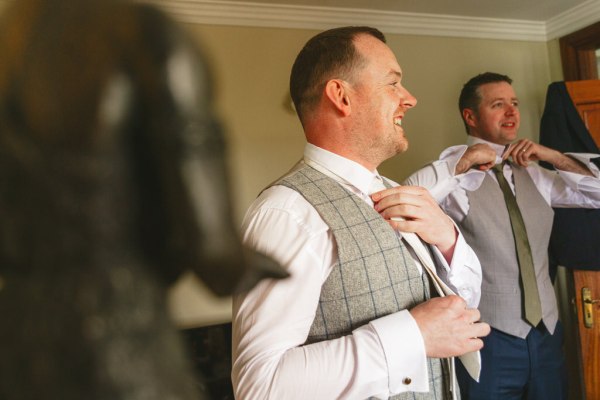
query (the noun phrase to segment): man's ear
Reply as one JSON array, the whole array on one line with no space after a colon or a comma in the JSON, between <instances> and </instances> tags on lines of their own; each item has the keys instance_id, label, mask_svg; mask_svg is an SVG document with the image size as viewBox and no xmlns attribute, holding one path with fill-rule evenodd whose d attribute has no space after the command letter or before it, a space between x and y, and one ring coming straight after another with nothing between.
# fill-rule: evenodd
<instances>
[{"instance_id":1,"label":"man's ear","mask_svg":"<svg viewBox=\"0 0 600 400\"><path fill-rule=\"evenodd\" d=\"M462 110L462 115L465 122L469 127L476 127L477 121L477 116L475 111L469 108L466 108Z\"/></svg>"},{"instance_id":2,"label":"man's ear","mask_svg":"<svg viewBox=\"0 0 600 400\"><path fill-rule=\"evenodd\" d=\"M350 115L351 107L349 95L347 87L342 80L336 79L331 80L327 81L324 92L326 97L333 106L341 113L345 116Z\"/></svg>"}]
</instances>

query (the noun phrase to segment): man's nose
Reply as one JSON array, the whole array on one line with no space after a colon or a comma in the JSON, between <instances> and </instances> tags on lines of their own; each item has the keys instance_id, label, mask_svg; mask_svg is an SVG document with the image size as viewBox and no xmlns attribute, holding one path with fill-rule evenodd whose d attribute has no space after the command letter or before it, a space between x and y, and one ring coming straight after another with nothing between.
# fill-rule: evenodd
<instances>
[{"instance_id":1,"label":"man's nose","mask_svg":"<svg viewBox=\"0 0 600 400\"><path fill-rule=\"evenodd\" d=\"M514 115L517 111L519 109L515 106L511 104L507 106L506 110L506 114L509 115Z\"/></svg>"},{"instance_id":2,"label":"man's nose","mask_svg":"<svg viewBox=\"0 0 600 400\"><path fill-rule=\"evenodd\" d=\"M404 89L402 101L402 106L407 109L416 106L417 102L417 99L406 89Z\"/></svg>"}]
</instances>

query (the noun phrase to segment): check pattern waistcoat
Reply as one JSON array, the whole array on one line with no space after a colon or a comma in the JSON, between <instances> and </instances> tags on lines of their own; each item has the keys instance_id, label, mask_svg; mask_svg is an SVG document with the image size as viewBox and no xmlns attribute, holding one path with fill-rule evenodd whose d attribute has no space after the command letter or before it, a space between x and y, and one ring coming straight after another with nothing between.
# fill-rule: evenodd
<instances>
[{"instance_id":1,"label":"check pattern waistcoat","mask_svg":"<svg viewBox=\"0 0 600 400\"><path fill-rule=\"evenodd\" d=\"M482 287L482 295L479 307L481 319L497 329L518 337L525 338L532 327L525 321L518 263L510 219L500 186L487 173L479 190L467 191L470 206L468 214L459 224L463 235L480 259L483 274ZM558 317L558 311L554 289L550 279L548 267L548 246L553 220L553 211L540 194L528 173L524 168L512 165L517 203L523 217L533 257L536 279L542 307L543 322L547 329L553 334Z\"/></svg>"},{"instance_id":2,"label":"check pattern waistcoat","mask_svg":"<svg viewBox=\"0 0 600 400\"><path fill-rule=\"evenodd\" d=\"M306 343L328 340L351 334L353 330L375 319L401 310L408 309L430 298L430 285L426 274L419 271L407 249L394 231L380 215L362 199L348 191L333 179L307 165L296 170L276 183L290 188L298 192L316 209L332 231L337 245L338 260L322 287L316 315ZM440 359L428 358L429 383L430 391L426 393L407 392L396 395L390 399L450 399L448 371L442 369Z\"/></svg>"}]
</instances>

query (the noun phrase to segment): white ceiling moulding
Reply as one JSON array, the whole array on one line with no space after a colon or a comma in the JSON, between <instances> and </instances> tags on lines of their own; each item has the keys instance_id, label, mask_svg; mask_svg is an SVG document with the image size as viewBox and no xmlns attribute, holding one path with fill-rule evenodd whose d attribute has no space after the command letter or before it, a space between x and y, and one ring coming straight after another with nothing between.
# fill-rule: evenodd
<instances>
[{"instance_id":1,"label":"white ceiling moulding","mask_svg":"<svg viewBox=\"0 0 600 400\"><path fill-rule=\"evenodd\" d=\"M576 6L550 19L546 22L547 36L548 40L559 38L600 21L600 0L589 0Z\"/></svg>"},{"instance_id":2,"label":"white ceiling moulding","mask_svg":"<svg viewBox=\"0 0 600 400\"><path fill-rule=\"evenodd\" d=\"M538 21L515 20L469 17L417 13L391 12L359 9L281 5L221 0L136 0L153 4L165 10L178 20L190 23L242 26L311 29L321 30L344 25L373 25L387 33L476 38L533 41L546 41L563 36L600 21L600 0L588 0L544 22ZM1 11L14 0L0 0Z\"/></svg>"},{"instance_id":3,"label":"white ceiling moulding","mask_svg":"<svg viewBox=\"0 0 600 400\"><path fill-rule=\"evenodd\" d=\"M281 5L245 2L210 0L139 0L146 3L150 3L162 8L178 20L189 23L242 26L311 29L321 30L344 25L367 25L374 26L386 33L495 39L533 41L547 41L545 22L440 15L343 8Z\"/></svg>"}]
</instances>

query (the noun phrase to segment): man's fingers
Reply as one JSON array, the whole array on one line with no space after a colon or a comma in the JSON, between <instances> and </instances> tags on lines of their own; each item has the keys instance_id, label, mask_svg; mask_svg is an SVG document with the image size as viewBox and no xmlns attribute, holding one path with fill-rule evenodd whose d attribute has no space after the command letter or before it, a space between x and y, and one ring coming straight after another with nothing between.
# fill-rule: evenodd
<instances>
[{"instance_id":1,"label":"man's fingers","mask_svg":"<svg viewBox=\"0 0 600 400\"><path fill-rule=\"evenodd\" d=\"M371 197L374 202L377 202L387 197L394 195L403 195L424 196L428 194L428 191L422 187L416 186L399 186L387 189L371 194Z\"/></svg>"},{"instance_id":2,"label":"man's fingers","mask_svg":"<svg viewBox=\"0 0 600 400\"><path fill-rule=\"evenodd\" d=\"M479 322L472 324L473 326L474 332L475 330L473 337L482 337L486 336L491 332L491 328L490 325L484 322Z\"/></svg>"},{"instance_id":3,"label":"man's fingers","mask_svg":"<svg viewBox=\"0 0 600 400\"><path fill-rule=\"evenodd\" d=\"M480 318L480 314L479 310L475 309L465 309L464 313L464 317L467 322L472 323L478 322Z\"/></svg>"},{"instance_id":4,"label":"man's fingers","mask_svg":"<svg viewBox=\"0 0 600 400\"><path fill-rule=\"evenodd\" d=\"M395 217L402 217L403 219L418 220L423 219L425 210L427 208L426 205L420 204L417 200L413 203L406 202L401 204L393 204L388 207L384 204L376 204L375 210L379 212L382 217L387 220L392 219Z\"/></svg>"},{"instance_id":5,"label":"man's fingers","mask_svg":"<svg viewBox=\"0 0 600 400\"><path fill-rule=\"evenodd\" d=\"M456 356L480 349L484 344L479 338L489 334L490 328L488 324L478 321L480 315L477 309L467 309L465 301L457 296L447 296L442 298L434 298L417 306L410 311L419 327L424 339L428 356L433 357L441 357Z\"/></svg>"},{"instance_id":6,"label":"man's fingers","mask_svg":"<svg viewBox=\"0 0 600 400\"><path fill-rule=\"evenodd\" d=\"M483 348L484 345L483 340L478 337L476 337L469 339L467 346L468 346L467 354L469 352L477 351Z\"/></svg>"},{"instance_id":7,"label":"man's fingers","mask_svg":"<svg viewBox=\"0 0 600 400\"><path fill-rule=\"evenodd\" d=\"M509 144L507 145L506 145L503 152L501 156L502 160L506 160L511 154L511 151L514 146L512 145L514 144Z\"/></svg>"},{"instance_id":8,"label":"man's fingers","mask_svg":"<svg viewBox=\"0 0 600 400\"><path fill-rule=\"evenodd\" d=\"M383 214L386 212L390 216L396 216L399 212L401 216L406 216L405 213L415 212L417 208L428 208L429 200L425 197L412 194L398 193L383 198L380 200L375 202L375 210Z\"/></svg>"},{"instance_id":9,"label":"man's fingers","mask_svg":"<svg viewBox=\"0 0 600 400\"><path fill-rule=\"evenodd\" d=\"M406 220L402 217L395 216L389 219L389 223L393 230L402 232L417 233L420 231L420 222L411 220Z\"/></svg>"},{"instance_id":10,"label":"man's fingers","mask_svg":"<svg viewBox=\"0 0 600 400\"><path fill-rule=\"evenodd\" d=\"M536 144L528 139L522 139L512 144L511 144L509 149L503 157L504 160L510 155L515 163L522 166L527 166L529 161L532 160L532 157L537 150Z\"/></svg>"}]
</instances>

